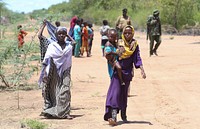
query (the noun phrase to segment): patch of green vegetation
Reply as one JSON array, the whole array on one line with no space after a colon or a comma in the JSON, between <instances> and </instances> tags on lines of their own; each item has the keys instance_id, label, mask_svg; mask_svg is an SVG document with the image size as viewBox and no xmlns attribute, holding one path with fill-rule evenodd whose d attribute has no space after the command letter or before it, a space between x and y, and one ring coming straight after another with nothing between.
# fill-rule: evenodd
<instances>
[{"instance_id":1,"label":"patch of green vegetation","mask_svg":"<svg viewBox=\"0 0 200 129\"><path fill-rule=\"evenodd\" d=\"M29 120L22 121L21 124L21 128L29 127L31 129L44 129L48 128L48 125L45 123L41 122L37 120L27 119Z\"/></svg>"},{"instance_id":2,"label":"patch of green vegetation","mask_svg":"<svg viewBox=\"0 0 200 129\"><path fill-rule=\"evenodd\" d=\"M28 91L38 89L38 85L34 84L30 85L31 84L27 85L19 85L19 90L23 90Z\"/></svg>"},{"instance_id":3,"label":"patch of green vegetation","mask_svg":"<svg viewBox=\"0 0 200 129\"><path fill-rule=\"evenodd\" d=\"M41 55L36 55L32 54L28 59L30 61L39 61L41 57L39 56Z\"/></svg>"}]
</instances>

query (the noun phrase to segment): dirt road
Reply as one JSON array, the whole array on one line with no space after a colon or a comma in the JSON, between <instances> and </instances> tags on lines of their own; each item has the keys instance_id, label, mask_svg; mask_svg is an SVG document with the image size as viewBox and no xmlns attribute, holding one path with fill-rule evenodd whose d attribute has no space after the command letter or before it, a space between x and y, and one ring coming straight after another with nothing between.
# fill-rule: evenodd
<instances>
[{"instance_id":1,"label":"dirt road","mask_svg":"<svg viewBox=\"0 0 200 129\"><path fill-rule=\"evenodd\" d=\"M131 95L133 96L128 98L128 109L127 113L130 123L126 124L123 124L119 114L118 117L118 126L114 127L116 129L193 129L199 129L200 125L200 67L200 36L174 36L166 35L162 36L162 43L158 51L159 56L155 56L149 57L148 50L149 45L146 42L145 37L145 33L136 32L135 37L138 41L141 51L141 55L147 76L145 80L140 76L140 70L135 70L135 76L131 85ZM17 107L17 91L8 91L0 92L0 129L19 129L21 121L28 119L35 119L48 124L50 129L105 129L112 128L103 119L105 102L107 90L109 86L109 76L108 78L106 59L102 55L100 47L100 36L98 31L95 31L92 53L92 57L76 58L73 57L72 76L73 85L72 86L72 108L71 115L76 117L72 120L45 119L39 115L43 105L43 100L41 94L41 90L23 91L19 91L20 97L20 111ZM38 76L40 75L35 75L32 81L37 83Z\"/></svg>"}]
</instances>

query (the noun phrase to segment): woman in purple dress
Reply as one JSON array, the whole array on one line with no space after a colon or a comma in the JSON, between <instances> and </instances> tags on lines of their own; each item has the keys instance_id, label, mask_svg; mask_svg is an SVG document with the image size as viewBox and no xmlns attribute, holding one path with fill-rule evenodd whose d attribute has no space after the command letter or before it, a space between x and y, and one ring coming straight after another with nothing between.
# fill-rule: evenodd
<instances>
[{"instance_id":1,"label":"woman in purple dress","mask_svg":"<svg viewBox=\"0 0 200 129\"><path fill-rule=\"evenodd\" d=\"M121 66L122 70L122 76L125 83L125 87L120 84L120 80L117 73L116 68L114 71L108 91L106 101L106 111L104 116L104 120L109 122L109 124L113 126L117 125L117 115L121 110L121 117L123 121L124 122L128 122L127 119L126 113L128 92L128 88L132 79L133 75L132 72L135 65L136 70L138 68L142 69L141 70L141 74L144 79L147 77L143 68L142 61L140 54L139 45L138 45L136 40L133 38L134 34L134 29L132 26L128 25L129 26L124 27L122 35L122 42L118 45L122 46L123 50L122 54L119 59L119 62Z\"/></svg>"}]
</instances>

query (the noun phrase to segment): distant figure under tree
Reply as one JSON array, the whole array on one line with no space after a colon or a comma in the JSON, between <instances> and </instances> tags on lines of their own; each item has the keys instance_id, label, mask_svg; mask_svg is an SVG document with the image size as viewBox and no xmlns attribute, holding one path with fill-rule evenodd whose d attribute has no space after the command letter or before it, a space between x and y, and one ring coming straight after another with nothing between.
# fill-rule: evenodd
<instances>
[{"instance_id":1,"label":"distant figure under tree","mask_svg":"<svg viewBox=\"0 0 200 129\"><path fill-rule=\"evenodd\" d=\"M24 43L24 37L29 33L25 32L22 28L22 25L18 25L17 27L18 31L18 49L22 48Z\"/></svg>"}]
</instances>

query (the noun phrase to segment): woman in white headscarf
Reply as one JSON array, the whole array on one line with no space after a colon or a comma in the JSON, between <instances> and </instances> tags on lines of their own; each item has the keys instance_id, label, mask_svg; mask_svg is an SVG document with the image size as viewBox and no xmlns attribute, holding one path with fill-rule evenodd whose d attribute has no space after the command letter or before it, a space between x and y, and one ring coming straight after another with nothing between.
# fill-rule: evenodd
<instances>
[{"instance_id":1,"label":"woman in white headscarf","mask_svg":"<svg viewBox=\"0 0 200 129\"><path fill-rule=\"evenodd\" d=\"M43 62L43 66L39 81L39 85L42 85L43 89L44 104L44 108L41 114L42 115L48 118L62 118L73 119L70 115L70 109L71 95L70 91L71 79L71 74L72 54L72 44L68 41L64 40L68 37L67 33L67 29L64 27L58 27L56 30L55 34L56 38L57 41L51 43L48 47Z\"/></svg>"}]
</instances>

